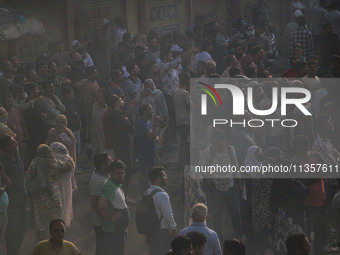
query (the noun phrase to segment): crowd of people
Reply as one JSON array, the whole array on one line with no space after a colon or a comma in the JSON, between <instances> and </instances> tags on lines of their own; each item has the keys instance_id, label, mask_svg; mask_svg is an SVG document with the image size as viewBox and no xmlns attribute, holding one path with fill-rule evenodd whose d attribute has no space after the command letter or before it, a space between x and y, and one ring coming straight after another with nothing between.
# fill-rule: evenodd
<instances>
[{"instance_id":1,"label":"crowd of people","mask_svg":"<svg viewBox=\"0 0 340 255\"><path fill-rule=\"evenodd\" d=\"M159 227L151 233L145 233L150 255L166 254L171 245L173 254L246 254L264 254L269 253L308 254L310 237L313 231L314 254L339 251L340 217L339 183L335 178L287 179L192 178L189 174L190 156L203 164L215 164L239 166L278 165L294 164L299 165L326 164L337 168L340 155L340 119L339 115L340 91L336 78L340 78L340 6L338 1L319 0L306 3L296 0L290 1L290 20L282 36L277 34L278 28L271 21L271 12L267 0L260 0L253 8L252 17L254 33L238 41L232 40L220 31L218 21L207 22L204 16L198 15L185 33L175 32L163 33L152 30L146 35L133 36L126 28L123 17L115 17L115 30L108 19L103 19L99 30L84 40L74 40L68 51L62 42L49 42L47 51L39 55L34 63L24 65L13 53L1 60L0 72L0 145L1 151L0 178L0 245L5 241L8 255L18 255L26 229L26 204L30 205L31 218L36 230L36 241L43 241L54 226L70 227L73 218L72 193L77 189L76 174L85 171L79 159L82 150L93 161L95 169L90 180L90 200L94 212L93 223L96 236L96 254L123 254L130 217L129 206L137 204L128 194L131 175L139 174L138 194L150 196ZM249 87L253 88L253 104L256 109L268 109L273 103L272 88L294 87L309 89L312 99L303 105L313 116L302 115L298 107L288 107L286 117L298 121L297 126L290 128L280 126L253 128L236 126L222 129L212 129L190 114L193 104L190 98L190 78L227 78L244 91ZM178 232L168 193L163 189L167 183L166 169L160 166L164 155L178 155L178 164L175 169L180 174L179 187L183 190L185 228ZM229 213L234 239L225 241L225 208ZM276 44L281 46L279 55L270 40L270 35L276 35ZM280 60L287 61L281 71L271 68ZM277 109L270 117L281 120L283 117ZM255 117L246 109L244 119ZM224 99L231 103L230 95L226 92ZM69 250L76 254L80 252L72 246ZM195 144L190 144L190 135L194 138ZM42 248L50 244L39 243ZM196 131L190 133L190 126ZM58 219L50 225L52 219Z\"/></svg>"}]
</instances>

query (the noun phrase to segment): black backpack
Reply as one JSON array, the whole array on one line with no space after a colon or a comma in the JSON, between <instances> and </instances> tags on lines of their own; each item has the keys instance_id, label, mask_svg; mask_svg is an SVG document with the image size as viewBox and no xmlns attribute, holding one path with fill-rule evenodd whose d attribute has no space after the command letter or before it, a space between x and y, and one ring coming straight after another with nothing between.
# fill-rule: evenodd
<instances>
[{"instance_id":1,"label":"black backpack","mask_svg":"<svg viewBox=\"0 0 340 255\"><path fill-rule=\"evenodd\" d=\"M136 210L136 221L137 229L138 233L143 234L150 234L154 233L159 230L161 226L160 224L162 217L158 219L154 204L153 197L156 193L161 192L163 191L159 189L155 189L148 195L147 193L143 194L143 195L140 201L138 202Z\"/></svg>"}]
</instances>

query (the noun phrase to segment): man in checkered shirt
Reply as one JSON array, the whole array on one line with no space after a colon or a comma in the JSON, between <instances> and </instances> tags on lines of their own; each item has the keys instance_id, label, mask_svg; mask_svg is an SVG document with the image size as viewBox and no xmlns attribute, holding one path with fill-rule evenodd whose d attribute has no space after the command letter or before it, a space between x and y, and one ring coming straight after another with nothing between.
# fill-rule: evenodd
<instances>
[{"instance_id":1,"label":"man in checkered shirt","mask_svg":"<svg viewBox=\"0 0 340 255\"><path fill-rule=\"evenodd\" d=\"M323 113L318 116L316 125L318 130L318 136L315 141L313 145L313 150L319 153L324 159L327 165L332 165L333 169L337 164L338 166L338 161L340 154L334 147L330 139L329 139L331 134L334 130L333 119L327 114ZM328 223L327 226L328 235L327 237L329 242L332 223L332 216L331 212L332 208L332 201L338 189L338 184L335 178L328 178L324 179L325 185L327 216Z\"/></svg>"},{"instance_id":2,"label":"man in checkered shirt","mask_svg":"<svg viewBox=\"0 0 340 255\"><path fill-rule=\"evenodd\" d=\"M98 205L99 200L101 196L102 187L105 184L109 177L108 173L107 168L110 164L112 160L111 156L107 153L103 152L98 152L100 153L96 153L93 159L93 162L95 166L95 169L92 174L89 184L90 188L91 204L93 211L93 223L96 236L96 249L95 254L97 255L104 254L105 252L104 232L102 230L102 217L99 210Z\"/></svg>"},{"instance_id":3,"label":"man in checkered shirt","mask_svg":"<svg viewBox=\"0 0 340 255\"><path fill-rule=\"evenodd\" d=\"M295 43L299 43L301 44L304 51L304 53L303 57L307 60L308 56L313 55L315 54L313 38L311 31L310 31L305 23L305 19L304 16L299 16L301 17L296 18L296 20L298 24L298 30L293 32L290 34L289 47L289 56L294 56L293 47Z\"/></svg>"},{"instance_id":4,"label":"man in checkered shirt","mask_svg":"<svg viewBox=\"0 0 340 255\"><path fill-rule=\"evenodd\" d=\"M337 165L340 154L334 147L330 139L329 138L331 134L334 130L333 120L331 119L330 115L326 114L320 114L318 118L317 124L318 132L318 136L315 141L313 145L313 150L316 151L321 154L321 155L327 163L329 165Z\"/></svg>"}]
</instances>

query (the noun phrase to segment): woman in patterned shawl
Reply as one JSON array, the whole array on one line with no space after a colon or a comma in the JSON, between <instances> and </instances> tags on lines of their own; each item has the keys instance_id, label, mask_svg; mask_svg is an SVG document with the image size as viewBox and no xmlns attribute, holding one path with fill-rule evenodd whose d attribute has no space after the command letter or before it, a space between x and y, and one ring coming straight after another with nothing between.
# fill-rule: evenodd
<instances>
[{"instance_id":1,"label":"woman in patterned shawl","mask_svg":"<svg viewBox=\"0 0 340 255\"><path fill-rule=\"evenodd\" d=\"M31 163L26 173L25 178L28 186L30 182L35 181L35 183L39 188L39 192L30 195L33 201L34 209L34 216L36 228L36 239L39 241L46 239L46 231L48 230L49 222L53 219L58 218L62 218L62 204L59 189L57 182L57 175L58 171L63 172L70 172L72 165L68 162L64 163L54 158L51 148L48 145L42 144L38 146L36 158Z\"/></svg>"}]
</instances>

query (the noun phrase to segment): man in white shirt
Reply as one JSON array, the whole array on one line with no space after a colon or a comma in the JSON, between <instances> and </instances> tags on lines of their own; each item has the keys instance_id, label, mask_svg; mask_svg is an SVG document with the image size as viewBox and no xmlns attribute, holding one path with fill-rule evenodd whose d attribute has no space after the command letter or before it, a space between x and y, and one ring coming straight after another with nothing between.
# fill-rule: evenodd
<instances>
[{"instance_id":1,"label":"man in white shirt","mask_svg":"<svg viewBox=\"0 0 340 255\"><path fill-rule=\"evenodd\" d=\"M151 169L150 168L148 176L151 183L151 187L147 191L149 195L156 189L161 190L161 192L158 192L153 195L153 200L157 216L160 221L160 229L154 233L146 235L146 240L148 247L149 255L153 255L166 254L170 247L171 242L173 238L177 236L177 225L174 219L169 197L167 193L163 189L167 184L167 176L163 167L155 167Z\"/></svg>"},{"instance_id":2,"label":"man in white shirt","mask_svg":"<svg viewBox=\"0 0 340 255\"><path fill-rule=\"evenodd\" d=\"M206 62L210 60L213 60L210 54L210 53L212 49L212 42L209 40L207 39L203 39L201 43L201 52L196 54L194 57L194 61L193 66L194 71L198 70L197 69L197 63L200 61L202 61Z\"/></svg>"},{"instance_id":3,"label":"man in white shirt","mask_svg":"<svg viewBox=\"0 0 340 255\"><path fill-rule=\"evenodd\" d=\"M190 164L190 142L189 144L190 138L190 105L191 107L190 98L190 74L186 72L182 72L179 76L179 87L175 90L174 94L174 98L176 118L176 123L177 129L179 136L179 140L178 163L178 171L183 171L186 164Z\"/></svg>"},{"instance_id":4,"label":"man in white shirt","mask_svg":"<svg viewBox=\"0 0 340 255\"><path fill-rule=\"evenodd\" d=\"M241 238L242 234L242 229L240 213L240 203L238 191L239 191L241 184L238 173L227 174L225 173L222 174L218 173L211 174L211 178L205 178L205 186L207 194L207 198L208 204L211 204L212 227L222 241L223 239L222 231L223 221L221 216L225 213L225 207L222 205L225 203L230 216L234 231L234 236L237 238ZM224 133L221 129L217 129L211 132L211 145L202 152L202 165L206 166L221 165L227 166L229 165L238 169L238 163L235 148L226 142Z\"/></svg>"},{"instance_id":5,"label":"man in white shirt","mask_svg":"<svg viewBox=\"0 0 340 255\"><path fill-rule=\"evenodd\" d=\"M174 99L173 95L179 83L179 73L176 69L178 65L182 63L182 61L191 56L192 53L196 53L198 49L190 49L186 51L181 55L174 59L172 53L169 49L163 49L160 53L161 64L159 64L160 72L159 79L160 77L160 86L162 93L163 91L164 96L167 106L169 114L169 124L167 128L165 133L164 144L163 146L164 150L171 150L171 142L174 142L176 135L175 129L176 121L175 112Z\"/></svg>"},{"instance_id":6,"label":"man in white shirt","mask_svg":"<svg viewBox=\"0 0 340 255\"><path fill-rule=\"evenodd\" d=\"M125 27L125 23L123 18L121 17L116 17L115 20L115 24L117 27L115 31L114 30L113 39L113 44L114 50L117 50L118 44L121 42L123 42L123 36L127 31Z\"/></svg>"}]
</instances>

